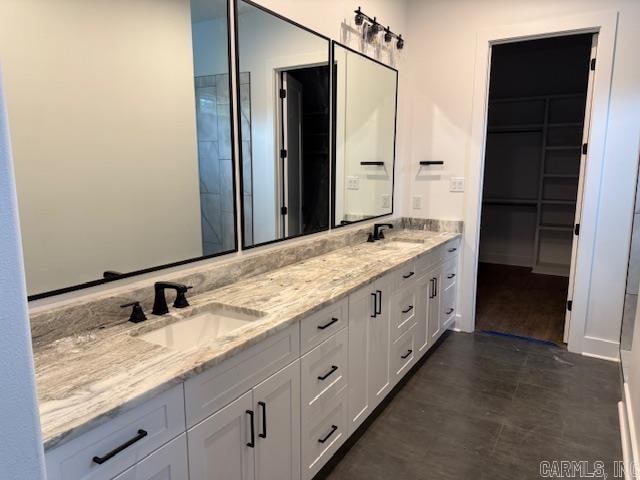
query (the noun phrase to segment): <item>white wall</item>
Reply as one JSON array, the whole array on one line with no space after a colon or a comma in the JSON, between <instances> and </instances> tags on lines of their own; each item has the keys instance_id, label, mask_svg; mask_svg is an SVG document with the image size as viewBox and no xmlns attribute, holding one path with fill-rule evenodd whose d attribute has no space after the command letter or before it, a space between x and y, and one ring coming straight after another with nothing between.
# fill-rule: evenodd
<instances>
[{"instance_id":1,"label":"white wall","mask_svg":"<svg viewBox=\"0 0 640 480\"><path fill-rule=\"evenodd\" d=\"M9 0L0 3L0 55L5 71L7 101L11 127L29 293L36 293L96 279L107 269L130 271L202 255L191 37L189 0L138 0L131 2L56 0Z\"/></svg>"},{"instance_id":2,"label":"white wall","mask_svg":"<svg viewBox=\"0 0 640 480\"><path fill-rule=\"evenodd\" d=\"M625 268L628 255L640 132L640 63L637 58L637 47L640 43L640 3L636 0L540 0L533 2L506 0L487 0L480 2L472 0L409 0L408 47L409 51L411 104L404 104L410 111L414 142L406 159L410 176L404 212L414 216L447 219L463 219L465 195L448 191L448 177L464 176L470 165L470 144L476 39L479 31L504 25L608 9L618 10L619 14L604 166L598 215L595 252L585 335L609 344L608 350L615 351L619 336L625 285ZM418 161L434 159L446 161L442 176L416 178ZM411 210L408 203L412 194L423 195L423 209Z\"/></svg>"},{"instance_id":3,"label":"white wall","mask_svg":"<svg viewBox=\"0 0 640 480\"><path fill-rule=\"evenodd\" d=\"M2 307L0 311L0 323L2 330L0 337L0 423L0 470L2 478L7 480L44 479L43 453L36 394L30 332L28 318L25 284L11 152L2 85L0 80L0 269L0 291L2 295Z\"/></svg>"}]
</instances>

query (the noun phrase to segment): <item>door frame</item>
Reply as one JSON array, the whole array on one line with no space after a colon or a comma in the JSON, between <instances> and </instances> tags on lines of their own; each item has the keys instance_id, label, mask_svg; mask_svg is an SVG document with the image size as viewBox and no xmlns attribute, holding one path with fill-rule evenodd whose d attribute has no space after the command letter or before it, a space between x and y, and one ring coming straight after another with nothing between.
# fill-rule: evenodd
<instances>
[{"instance_id":1,"label":"door frame","mask_svg":"<svg viewBox=\"0 0 640 480\"><path fill-rule=\"evenodd\" d=\"M617 345L603 346L601 339L592 339L585 334L595 241L597 216L604 157L618 11L603 11L572 16L567 16L516 24L478 32L476 45L471 134L469 149L470 159L466 166L467 188L465 203L462 266L463 289L460 301L461 316L456 325L460 330L471 332L475 330L475 315L482 193L487 122L491 49L493 45L574 34L598 33L598 54L591 115L591 129L589 137L588 165L585 172L580 247L576 253L574 295L568 345L569 351L584 352L609 358L617 357Z\"/></svg>"}]
</instances>

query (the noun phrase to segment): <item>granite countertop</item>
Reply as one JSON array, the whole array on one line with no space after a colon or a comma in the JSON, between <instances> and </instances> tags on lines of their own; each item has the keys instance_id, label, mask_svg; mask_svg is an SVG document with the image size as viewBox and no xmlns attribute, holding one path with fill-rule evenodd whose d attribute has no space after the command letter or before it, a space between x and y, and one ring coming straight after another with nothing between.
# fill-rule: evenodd
<instances>
[{"instance_id":1,"label":"granite countertop","mask_svg":"<svg viewBox=\"0 0 640 480\"><path fill-rule=\"evenodd\" d=\"M411 242L397 249L385 242L364 243L342 248L190 298L191 307L159 317L150 316L146 322L136 325L128 322L112 327L58 340L34 351L42 431L45 450L51 449L107 421L112 417L143 403L150 398L279 332L307 315L339 300L388 272L448 241L458 237L458 233L437 233L425 231L407 230L387 235L392 239L400 238ZM146 342L135 335L179 320L213 303L263 312L263 317L206 346L183 351L173 350Z\"/></svg>"}]
</instances>

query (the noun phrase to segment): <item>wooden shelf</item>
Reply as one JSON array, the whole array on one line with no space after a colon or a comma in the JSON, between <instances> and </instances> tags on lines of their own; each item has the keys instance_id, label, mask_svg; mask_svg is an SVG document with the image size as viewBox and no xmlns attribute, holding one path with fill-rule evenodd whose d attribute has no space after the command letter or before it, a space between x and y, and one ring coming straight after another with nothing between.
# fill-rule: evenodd
<instances>
[{"instance_id":1,"label":"wooden shelf","mask_svg":"<svg viewBox=\"0 0 640 480\"><path fill-rule=\"evenodd\" d=\"M550 151L575 150L579 150L583 147L580 145L570 145L572 146L566 145L561 145L559 146L545 146L544 149Z\"/></svg>"},{"instance_id":2,"label":"wooden shelf","mask_svg":"<svg viewBox=\"0 0 640 480\"><path fill-rule=\"evenodd\" d=\"M568 277L570 273L570 265L545 263L537 263L532 270L533 273L538 274L542 274Z\"/></svg>"},{"instance_id":3,"label":"wooden shelf","mask_svg":"<svg viewBox=\"0 0 640 480\"><path fill-rule=\"evenodd\" d=\"M483 203L487 204L506 205L522 205L537 206L537 199L520 199L498 198L483 198Z\"/></svg>"},{"instance_id":4,"label":"wooden shelf","mask_svg":"<svg viewBox=\"0 0 640 480\"><path fill-rule=\"evenodd\" d=\"M572 174L543 174L544 178L548 178L567 179L578 179L580 175Z\"/></svg>"},{"instance_id":5,"label":"wooden shelf","mask_svg":"<svg viewBox=\"0 0 640 480\"><path fill-rule=\"evenodd\" d=\"M517 133L538 132L542 132L543 128L543 124L523 124L521 125L496 125L488 127L488 133Z\"/></svg>"},{"instance_id":6,"label":"wooden shelf","mask_svg":"<svg viewBox=\"0 0 640 480\"><path fill-rule=\"evenodd\" d=\"M540 225L538 228L541 230L551 231L568 232L572 232L573 230L573 226L557 225Z\"/></svg>"},{"instance_id":7,"label":"wooden shelf","mask_svg":"<svg viewBox=\"0 0 640 480\"><path fill-rule=\"evenodd\" d=\"M541 200L541 204L546 205L575 205L577 201L565 200Z\"/></svg>"}]
</instances>

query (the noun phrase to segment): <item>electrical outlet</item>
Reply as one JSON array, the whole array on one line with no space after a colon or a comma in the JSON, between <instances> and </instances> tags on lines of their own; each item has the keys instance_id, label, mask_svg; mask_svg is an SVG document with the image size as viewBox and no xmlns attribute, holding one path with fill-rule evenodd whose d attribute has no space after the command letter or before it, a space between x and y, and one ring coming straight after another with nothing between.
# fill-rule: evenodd
<instances>
[{"instance_id":1,"label":"electrical outlet","mask_svg":"<svg viewBox=\"0 0 640 480\"><path fill-rule=\"evenodd\" d=\"M414 209L418 210L422 208L422 197L418 195L414 195L412 200L413 200L412 204Z\"/></svg>"},{"instance_id":2,"label":"electrical outlet","mask_svg":"<svg viewBox=\"0 0 640 480\"><path fill-rule=\"evenodd\" d=\"M450 185L449 188L450 192L464 192L464 177L451 177L450 181Z\"/></svg>"},{"instance_id":3,"label":"electrical outlet","mask_svg":"<svg viewBox=\"0 0 640 480\"><path fill-rule=\"evenodd\" d=\"M359 177L357 176L348 176L347 179L347 189L352 190L359 190Z\"/></svg>"},{"instance_id":4,"label":"electrical outlet","mask_svg":"<svg viewBox=\"0 0 640 480\"><path fill-rule=\"evenodd\" d=\"M391 208L391 195L389 194L383 194L382 197L382 208Z\"/></svg>"}]
</instances>

